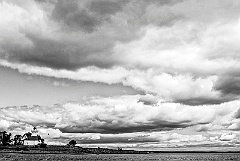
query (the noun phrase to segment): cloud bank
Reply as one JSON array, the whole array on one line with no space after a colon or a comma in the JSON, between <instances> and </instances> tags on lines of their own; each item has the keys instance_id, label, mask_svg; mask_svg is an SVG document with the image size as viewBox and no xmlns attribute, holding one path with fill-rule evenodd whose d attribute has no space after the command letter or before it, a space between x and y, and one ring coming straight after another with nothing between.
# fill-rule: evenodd
<instances>
[{"instance_id":1,"label":"cloud bank","mask_svg":"<svg viewBox=\"0 0 240 161\"><path fill-rule=\"evenodd\" d=\"M240 102L236 101L219 105L199 106L194 107L173 103L167 103L159 102L154 105L147 105L139 101L142 95L127 96L111 97L113 98L95 97L85 98L79 103L74 102L70 103L54 105L50 107L34 106L30 107L26 106L10 107L1 108L1 130L10 129L14 132L20 131L20 125L25 131L33 126L40 127L41 134L46 137L50 142L59 139L67 140L73 137L83 144L99 144L122 143L135 143L133 144L150 143L173 142L172 146L178 143L182 146L196 144L210 143L215 136L215 142L221 145L232 141L231 145L234 145L239 134L235 130L240 128L235 126L238 121L239 106ZM203 132L188 135L177 132L171 132L175 129L191 128Z\"/></svg>"}]
</instances>

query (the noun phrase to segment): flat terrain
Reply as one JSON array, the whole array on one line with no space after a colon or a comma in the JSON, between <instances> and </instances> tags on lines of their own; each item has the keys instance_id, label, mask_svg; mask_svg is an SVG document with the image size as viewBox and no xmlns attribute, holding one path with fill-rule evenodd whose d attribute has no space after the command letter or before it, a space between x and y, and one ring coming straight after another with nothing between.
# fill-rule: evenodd
<instances>
[{"instance_id":1,"label":"flat terrain","mask_svg":"<svg viewBox=\"0 0 240 161\"><path fill-rule=\"evenodd\" d=\"M96 160L103 161L123 161L134 160L139 161L148 160L155 161L159 160L168 161L166 160L173 161L181 161L186 160L186 161L190 160L203 161L220 161L229 160L240 161L240 154L236 153L230 154L232 153L204 153L192 154L194 153L176 154L172 153L166 154L102 154L98 155L94 154L79 155L63 154L32 154L10 153L0 153L0 161L7 161L11 160L20 161L25 160L23 161L42 160L51 160L58 161L77 160L92 161Z\"/></svg>"}]
</instances>

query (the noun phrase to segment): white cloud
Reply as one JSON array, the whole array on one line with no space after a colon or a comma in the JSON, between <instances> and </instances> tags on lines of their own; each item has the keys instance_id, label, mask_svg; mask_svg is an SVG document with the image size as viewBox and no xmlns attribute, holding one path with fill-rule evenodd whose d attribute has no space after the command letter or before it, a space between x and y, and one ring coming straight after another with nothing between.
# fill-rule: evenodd
<instances>
[{"instance_id":1,"label":"white cloud","mask_svg":"<svg viewBox=\"0 0 240 161\"><path fill-rule=\"evenodd\" d=\"M122 60L123 64L133 67L153 68L157 68L164 72L177 73L188 73L199 76L213 75L217 75L231 73L231 71L239 69L239 58L238 54L239 48L236 43L239 41L239 30L240 22L239 19L226 24L221 22L210 24L207 28L195 23L178 22L173 27L165 28L152 27L152 26L145 28L145 35L141 39L128 43L118 43L115 47L115 52L119 60Z\"/></svg>"},{"instance_id":2,"label":"white cloud","mask_svg":"<svg viewBox=\"0 0 240 161\"><path fill-rule=\"evenodd\" d=\"M6 131L9 127L9 122L5 120L0 120L0 131Z\"/></svg>"},{"instance_id":3,"label":"white cloud","mask_svg":"<svg viewBox=\"0 0 240 161\"><path fill-rule=\"evenodd\" d=\"M236 135L231 133L229 134L222 134L220 138L221 141L231 141L235 139L236 137Z\"/></svg>"},{"instance_id":4,"label":"white cloud","mask_svg":"<svg viewBox=\"0 0 240 161\"><path fill-rule=\"evenodd\" d=\"M160 102L156 105L145 105L141 102L137 101L142 97L139 94L134 96L125 96L109 98L95 97L83 100L79 103L68 103L61 105L56 105L49 107L43 107L39 106L27 107L23 106L17 107L9 107L1 109L1 118L5 120L19 122L36 126L43 126L60 129L64 132L76 133L75 132L83 133L87 132L92 133L123 133L153 130L159 131L164 130L171 130L177 128L182 128L195 125L212 123L212 126L207 127L206 131L217 130L216 126L221 127L217 129L226 129L234 122L234 118L232 117L237 109L236 106L239 105L239 101L236 101L219 105L199 106L193 107L176 103L162 103ZM16 115L16 111L18 111Z\"/></svg>"},{"instance_id":5,"label":"white cloud","mask_svg":"<svg viewBox=\"0 0 240 161\"><path fill-rule=\"evenodd\" d=\"M198 103L196 99L196 104L204 104L204 99L213 100L214 104L215 100L219 100L220 94L219 92L213 90L213 86L216 80L216 77L196 78L190 75L171 75L166 73L162 73L157 70L151 69L142 71L135 69L127 69L120 67L115 67L111 69L104 69L93 67L82 68L76 71L62 70L53 69L45 67L32 66L24 64L10 63L4 60L0 60L0 64L3 66L12 68L17 70L22 73L33 74L41 75L50 77L71 79L73 80L88 81L104 83L111 84L121 83L126 86L130 86L138 90L144 91L147 93L153 93L161 99L168 101L173 101L193 99L201 98L200 99L199 103ZM201 101L203 98L203 103ZM225 101L223 98L223 102Z\"/></svg>"},{"instance_id":6,"label":"white cloud","mask_svg":"<svg viewBox=\"0 0 240 161\"><path fill-rule=\"evenodd\" d=\"M46 67L41 67L15 63L10 63L4 60L0 60L0 64L3 66L13 68L11 69L16 69L20 72L22 73L26 73L30 75L33 74L51 77L60 78L64 78L73 80L90 81L97 82L101 82L109 84L119 83L128 75L128 71L120 67L118 67L111 69L102 69L95 67L89 67L80 69L75 72L76 71L63 70L59 70L53 69Z\"/></svg>"}]
</instances>

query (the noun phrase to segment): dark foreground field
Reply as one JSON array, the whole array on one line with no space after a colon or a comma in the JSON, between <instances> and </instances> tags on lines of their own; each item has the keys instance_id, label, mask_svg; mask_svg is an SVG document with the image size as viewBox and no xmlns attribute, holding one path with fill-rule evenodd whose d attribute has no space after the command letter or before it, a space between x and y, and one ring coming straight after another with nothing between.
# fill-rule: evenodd
<instances>
[{"instance_id":1,"label":"dark foreground field","mask_svg":"<svg viewBox=\"0 0 240 161\"><path fill-rule=\"evenodd\" d=\"M53 160L57 161L78 160L90 161L92 160L107 161L121 161L134 160L138 161L149 160L153 161L158 160L181 161L186 160L186 161L190 160L205 161L218 161L231 160L240 161L240 154L234 153L199 153L195 154L191 153L177 154L172 153L166 154L102 154L98 155L94 154L76 155L66 154L32 154L10 153L0 153L0 161L9 161L13 160L20 161L25 160L23 161L42 160Z\"/></svg>"}]
</instances>

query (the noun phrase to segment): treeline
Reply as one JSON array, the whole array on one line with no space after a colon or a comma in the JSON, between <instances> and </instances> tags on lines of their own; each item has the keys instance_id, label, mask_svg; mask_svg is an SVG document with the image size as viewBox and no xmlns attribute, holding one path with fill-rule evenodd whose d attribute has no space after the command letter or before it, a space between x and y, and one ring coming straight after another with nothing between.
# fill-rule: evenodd
<instances>
[{"instance_id":1,"label":"treeline","mask_svg":"<svg viewBox=\"0 0 240 161\"><path fill-rule=\"evenodd\" d=\"M6 131L2 131L4 132L0 132L0 145L4 146L15 145L23 145L24 143L24 139L26 139L30 137L31 137L32 133L29 132L24 134L25 135L20 135L18 134L13 137L11 133L7 133ZM37 135L38 139L41 143L42 144L44 144L44 139L42 138L38 135L38 137Z\"/></svg>"},{"instance_id":2,"label":"treeline","mask_svg":"<svg viewBox=\"0 0 240 161\"><path fill-rule=\"evenodd\" d=\"M101 147L95 148L85 148L78 146L73 147L56 145L48 145L47 148L43 148L29 147L26 148L26 146L20 147L16 147L18 148L11 146L7 147L4 149L1 150L4 150L10 152L17 152L21 150L21 153L41 154L146 154L149 152L130 150L123 150L120 148L116 149L100 148ZM0 146L0 151L1 149L1 147Z\"/></svg>"},{"instance_id":3,"label":"treeline","mask_svg":"<svg viewBox=\"0 0 240 161\"><path fill-rule=\"evenodd\" d=\"M83 148L79 146L76 146L77 142L74 140L69 141L69 143L64 146L56 146L52 145L46 146L47 144L44 143L44 139L42 139L39 135L38 138L41 142L39 145L31 146L25 146L24 143L24 139L25 139L32 136L30 132L26 133L23 135L15 135L13 138L11 133L8 133L5 131L1 132L0 133L0 143L1 147L0 149L3 150L17 151L19 150L30 151L30 153L66 153L79 154L83 153L98 154L127 154L146 153L146 152L130 150L124 150L121 148L116 149L100 148L101 147L95 148ZM40 146L43 145L45 146Z\"/></svg>"}]
</instances>

